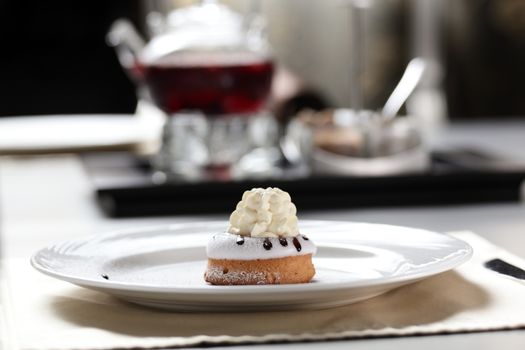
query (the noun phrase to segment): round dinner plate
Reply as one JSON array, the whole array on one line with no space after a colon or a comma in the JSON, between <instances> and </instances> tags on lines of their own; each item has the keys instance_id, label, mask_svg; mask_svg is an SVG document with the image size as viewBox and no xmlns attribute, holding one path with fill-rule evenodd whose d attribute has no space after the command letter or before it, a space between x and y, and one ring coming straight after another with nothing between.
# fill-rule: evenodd
<instances>
[{"instance_id":1,"label":"round dinner plate","mask_svg":"<svg viewBox=\"0 0 525 350\"><path fill-rule=\"evenodd\" d=\"M451 269L468 260L472 254L472 249L467 243L447 235L414 228L376 224L327 221L301 221L300 231L316 243L318 250L313 260L317 272L312 282L304 284L235 286L213 286L206 283L203 278L206 262L205 247L209 238L215 233L225 231L228 222L208 222L136 229L72 240L50 246L39 251L32 257L31 262L36 269L50 276L84 287L110 294L133 303L174 311L197 312L226 311L230 312L328 308L349 304L379 295L397 287L420 280Z\"/></svg>"}]
</instances>

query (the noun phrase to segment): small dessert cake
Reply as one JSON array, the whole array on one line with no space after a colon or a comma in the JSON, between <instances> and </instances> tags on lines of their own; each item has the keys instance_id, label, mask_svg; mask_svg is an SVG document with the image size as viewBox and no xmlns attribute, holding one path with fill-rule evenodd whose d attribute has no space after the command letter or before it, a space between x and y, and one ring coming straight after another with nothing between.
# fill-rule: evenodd
<instances>
[{"instance_id":1,"label":"small dessert cake","mask_svg":"<svg viewBox=\"0 0 525 350\"><path fill-rule=\"evenodd\" d=\"M216 234L210 240L207 246L208 265L204 277L207 282L216 285L241 285L305 283L310 281L316 273L311 259L316 250L315 245L305 236L300 234L297 225L296 207L292 202L288 193L277 188L256 188L244 193L234 212L230 215L230 226L227 232Z\"/></svg>"}]
</instances>

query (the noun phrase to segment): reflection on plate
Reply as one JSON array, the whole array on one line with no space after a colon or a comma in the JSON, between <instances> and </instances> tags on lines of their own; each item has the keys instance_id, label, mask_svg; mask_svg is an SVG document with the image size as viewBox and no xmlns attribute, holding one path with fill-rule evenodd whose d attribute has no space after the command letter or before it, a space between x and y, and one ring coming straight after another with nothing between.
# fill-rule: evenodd
<instances>
[{"instance_id":1,"label":"reflection on plate","mask_svg":"<svg viewBox=\"0 0 525 350\"><path fill-rule=\"evenodd\" d=\"M203 281L203 274L206 264L205 245L212 234L223 231L227 226L226 222L182 224L146 229L138 229L68 241L42 249L33 256L31 262L36 269L50 276L88 288L111 294L122 299L138 304L175 311L233 311L315 309L340 306L371 298L397 287L452 269L470 258L472 251L468 244L449 236L424 230L396 226L346 222L314 221L303 221L300 226L301 232L308 235L318 245L318 251L313 260L317 271L313 281L307 284L250 286L210 286Z\"/></svg>"}]
</instances>

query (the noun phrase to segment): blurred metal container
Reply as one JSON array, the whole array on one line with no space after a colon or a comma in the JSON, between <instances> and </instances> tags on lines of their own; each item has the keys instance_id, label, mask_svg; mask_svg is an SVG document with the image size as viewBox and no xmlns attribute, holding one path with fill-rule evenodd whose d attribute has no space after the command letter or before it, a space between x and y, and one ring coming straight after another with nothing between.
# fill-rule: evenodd
<instances>
[{"instance_id":1,"label":"blurred metal container","mask_svg":"<svg viewBox=\"0 0 525 350\"><path fill-rule=\"evenodd\" d=\"M320 174L348 175L357 176L384 176L411 173L418 173L427 170L430 164L429 153L424 144L420 132L410 117L399 117L387 123L374 112L366 111L367 116L359 115L350 109L337 109L332 111L316 112L304 112L297 118L290 123L287 135L284 141L283 150L286 157L297 165L302 165L310 169L313 173Z\"/></svg>"}]
</instances>

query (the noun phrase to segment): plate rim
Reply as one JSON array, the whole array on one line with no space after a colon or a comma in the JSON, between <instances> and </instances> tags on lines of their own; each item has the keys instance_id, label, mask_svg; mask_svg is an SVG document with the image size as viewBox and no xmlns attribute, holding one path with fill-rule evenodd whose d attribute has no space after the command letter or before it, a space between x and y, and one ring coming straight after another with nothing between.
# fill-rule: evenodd
<instances>
[{"instance_id":1,"label":"plate rim","mask_svg":"<svg viewBox=\"0 0 525 350\"><path fill-rule=\"evenodd\" d=\"M462 264L470 259L473 253L472 247L462 240L447 234L418 228L404 226L353 221L331 220L302 220L302 225L345 224L360 224L376 226L395 227L399 229L407 229L413 231L418 231L433 235L442 235L454 242L462 245L462 249L457 249L455 253L444 258L431 269L395 276L365 279L357 281L298 284L229 286L213 286L213 288L206 288L190 286L151 286L140 284L115 281L97 280L75 276L71 274L59 272L42 265L38 261L38 256L56 246L62 245L73 242L88 242L94 240L101 240L138 233L165 231L171 231L190 226L197 227L203 225L209 226L222 224L226 227L226 221L222 220L193 222L157 225L134 228L128 228L61 241L47 246L36 251L30 258L31 265L40 272L51 277L88 288L101 289L109 291L120 291L178 295L212 295L220 294L229 296L243 294L275 293L279 294L294 293L314 293L327 290L334 291L374 287L385 285L405 284L435 275L452 269ZM182 233L173 233L177 235Z\"/></svg>"}]
</instances>

